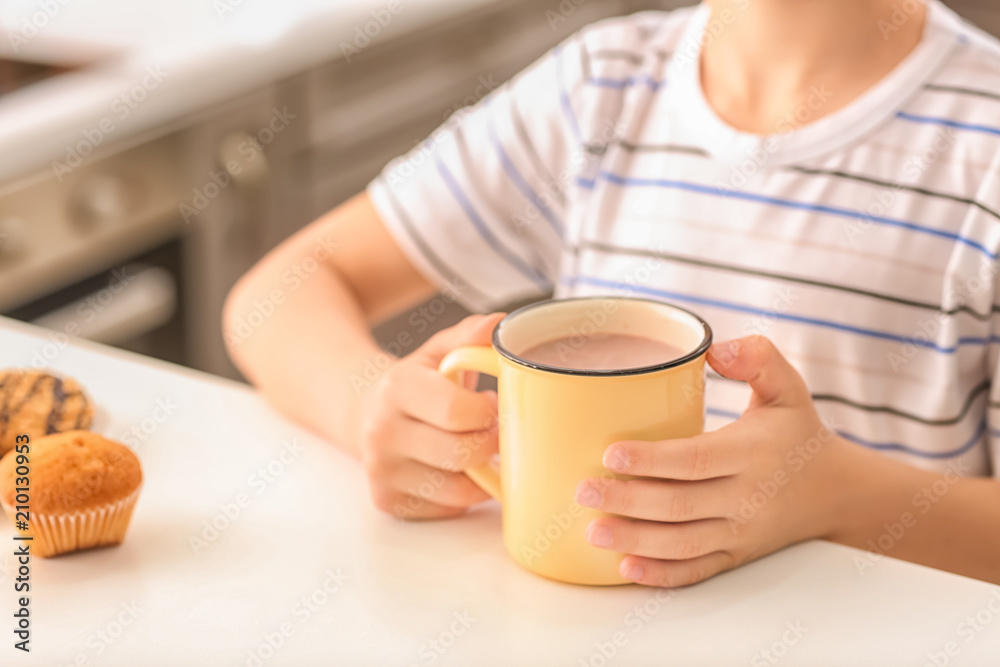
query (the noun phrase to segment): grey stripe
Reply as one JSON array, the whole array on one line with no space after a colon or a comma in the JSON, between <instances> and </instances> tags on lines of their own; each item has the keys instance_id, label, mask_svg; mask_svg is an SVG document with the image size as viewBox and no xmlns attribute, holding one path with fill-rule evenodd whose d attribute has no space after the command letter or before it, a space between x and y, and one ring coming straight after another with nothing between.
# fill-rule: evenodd
<instances>
[{"instance_id":1,"label":"grey stripe","mask_svg":"<svg viewBox=\"0 0 1000 667\"><path fill-rule=\"evenodd\" d=\"M390 186L385 181L381 174L377 179L382 183L384 191L388 194L388 199L391 207L410 237L430 264L442 275L446 277L451 276L450 280L454 283L459 283L479 301L491 301L488 297L472 287L469 281L465 279L444 262L420 234Z\"/></svg>"},{"instance_id":2,"label":"grey stripe","mask_svg":"<svg viewBox=\"0 0 1000 667\"><path fill-rule=\"evenodd\" d=\"M842 171L800 166L791 166L786 169L809 175L824 175L861 182L872 185L906 191L931 197L943 199L976 207L1000 221L1000 213L973 199L927 189L915 186L910 186L877 179L862 175Z\"/></svg>"},{"instance_id":3,"label":"grey stripe","mask_svg":"<svg viewBox=\"0 0 1000 667\"><path fill-rule=\"evenodd\" d=\"M732 264L697 259L692 257L660 252L639 248L631 248L594 241L583 240L580 244L582 249L608 253L657 258L661 260L748 275L756 276L835 290L894 303L901 305L935 311L947 316L954 315L960 312L965 312L980 321L990 321L991 313L981 313L965 305L946 310L942 309L939 304L918 301L849 286L790 275L759 270Z\"/></svg>"},{"instance_id":4,"label":"grey stripe","mask_svg":"<svg viewBox=\"0 0 1000 667\"><path fill-rule=\"evenodd\" d=\"M887 406L879 406L862 403L842 396L831 394L812 394L812 400L826 402L835 402L868 412L876 412L883 413L931 426L947 426L957 424L968 415L976 399L983 393L988 391L991 385L989 381L985 381L979 385L973 388L964 400L958 414L953 417L941 418L928 418ZM711 379L728 382L741 382L724 377L713 371L709 371L708 375Z\"/></svg>"},{"instance_id":5,"label":"grey stripe","mask_svg":"<svg viewBox=\"0 0 1000 667\"><path fill-rule=\"evenodd\" d=\"M556 182L556 178L546 167L539 153L531 141L516 103L516 99L512 92L508 96L513 129L524 147L538 176L542 177L542 181ZM555 194L561 205L566 203L564 192L560 189L556 189ZM551 192L552 188L545 188Z\"/></svg>"},{"instance_id":6,"label":"grey stripe","mask_svg":"<svg viewBox=\"0 0 1000 667\"><path fill-rule=\"evenodd\" d=\"M937 84L927 84L924 89L937 92L949 92L986 98L1000 101L1000 94L982 90L967 88L956 86Z\"/></svg>"}]
</instances>

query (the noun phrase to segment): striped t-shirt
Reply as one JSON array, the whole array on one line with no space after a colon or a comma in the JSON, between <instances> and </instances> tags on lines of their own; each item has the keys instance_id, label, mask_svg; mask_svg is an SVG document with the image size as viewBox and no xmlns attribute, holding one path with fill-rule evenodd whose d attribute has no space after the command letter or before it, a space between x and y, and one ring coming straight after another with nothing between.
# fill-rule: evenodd
<instances>
[{"instance_id":1,"label":"striped t-shirt","mask_svg":"<svg viewBox=\"0 0 1000 667\"><path fill-rule=\"evenodd\" d=\"M414 265L473 309L483 311L553 291L557 297L624 293L659 298L695 310L711 324L719 341L756 333L769 336L805 379L819 411L846 439L928 469L1000 476L1000 393L1000 386L991 388L1000 355L1000 296L996 267L1000 246L1000 44L932 0L923 40L893 72L848 106L809 123L830 94L822 84L767 137L738 132L719 119L706 102L699 81L699 51L710 14L706 6L669 12L648 12L596 24L573 36L476 106L458 113L417 149L390 164L369 189L376 208ZM736 418L749 402L749 387L709 373L706 428L716 428Z\"/></svg>"}]
</instances>

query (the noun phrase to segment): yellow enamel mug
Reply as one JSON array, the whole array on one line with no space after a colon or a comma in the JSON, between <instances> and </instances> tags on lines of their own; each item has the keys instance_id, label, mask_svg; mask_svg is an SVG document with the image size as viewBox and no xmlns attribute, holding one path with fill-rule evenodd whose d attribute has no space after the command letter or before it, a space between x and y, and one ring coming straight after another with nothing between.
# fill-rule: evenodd
<instances>
[{"instance_id":1,"label":"yellow enamel mug","mask_svg":"<svg viewBox=\"0 0 1000 667\"><path fill-rule=\"evenodd\" d=\"M501 502L504 543L509 555L524 568L548 578L576 584L607 585L630 583L617 573L622 554L593 547L584 538L588 523L604 513L578 505L574 499L576 487L584 478L613 476L602 464L602 454L611 443L622 440L656 440L693 436L704 428L704 363L713 335L707 323L689 311L658 301L626 297L583 297L542 302L519 309L502 320L493 332L492 345L457 348L444 358L438 370L457 382L462 371L484 372L498 378L500 471L487 465L465 471L477 484ZM585 337L597 334L625 334L662 340L686 351L682 357L653 366L609 371L588 371L535 364L517 356L537 344L563 338L585 344Z\"/></svg>"}]
</instances>

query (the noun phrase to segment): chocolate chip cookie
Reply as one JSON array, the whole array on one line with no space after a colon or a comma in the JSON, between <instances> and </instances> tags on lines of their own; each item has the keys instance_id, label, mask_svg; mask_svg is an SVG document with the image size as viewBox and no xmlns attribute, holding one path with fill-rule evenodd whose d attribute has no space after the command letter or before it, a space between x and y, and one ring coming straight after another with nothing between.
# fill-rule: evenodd
<instances>
[{"instance_id":1,"label":"chocolate chip cookie","mask_svg":"<svg viewBox=\"0 0 1000 667\"><path fill-rule=\"evenodd\" d=\"M15 440L18 435L27 434L32 440L50 434L89 428L93 415L92 406L78 383L72 379L59 377L39 371L18 369L0 370L0 457L15 446Z\"/></svg>"}]
</instances>

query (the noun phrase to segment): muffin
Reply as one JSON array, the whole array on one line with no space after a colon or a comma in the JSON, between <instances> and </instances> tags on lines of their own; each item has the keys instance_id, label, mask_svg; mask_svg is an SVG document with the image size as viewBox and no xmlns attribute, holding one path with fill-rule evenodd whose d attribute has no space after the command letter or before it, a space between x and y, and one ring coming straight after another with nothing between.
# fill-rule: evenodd
<instances>
[{"instance_id":1,"label":"muffin","mask_svg":"<svg viewBox=\"0 0 1000 667\"><path fill-rule=\"evenodd\" d=\"M33 536L31 553L44 557L100 546L118 544L123 541L141 487L142 473L139 460L129 447L87 431L71 431L47 436L31 441L28 466L30 514L27 529L20 532ZM0 504L12 522L17 523L16 510L18 454L11 451L0 460Z\"/></svg>"},{"instance_id":2,"label":"muffin","mask_svg":"<svg viewBox=\"0 0 1000 667\"><path fill-rule=\"evenodd\" d=\"M10 369L0 371L0 456L14 448L17 435L28 435L32 441L43 436L73 430L87 429L91 425L93 413L92 407L79 384L72 379L60 377L34 370Z\"/></svg>"}]
</instances>

